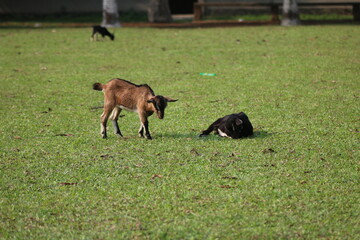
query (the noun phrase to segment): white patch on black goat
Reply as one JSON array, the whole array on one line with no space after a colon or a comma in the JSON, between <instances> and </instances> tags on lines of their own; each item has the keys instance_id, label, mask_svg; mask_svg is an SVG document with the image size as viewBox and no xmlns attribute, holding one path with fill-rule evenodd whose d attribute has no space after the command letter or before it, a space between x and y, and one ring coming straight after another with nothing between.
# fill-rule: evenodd
<instances>
[{"instance_id":1,"label":"white patch on black goat","mask_svg":"<svg viewBox=\"0 0 360 240\"><path fill-rule=\"evenodd\" d=\"M221 137L226 137L230 138L227 134L223 132L219 129L217 129L218 133Z\"/></svg>"}]
</instances>

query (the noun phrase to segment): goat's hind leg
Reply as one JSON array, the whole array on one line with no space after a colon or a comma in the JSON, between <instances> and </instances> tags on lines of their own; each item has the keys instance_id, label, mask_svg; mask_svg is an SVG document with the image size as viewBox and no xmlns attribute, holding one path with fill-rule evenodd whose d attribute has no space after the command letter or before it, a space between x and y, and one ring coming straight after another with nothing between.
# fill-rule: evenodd
<instances>
[{"instance_id":1,"label":"goat's hind leg","mask_svg":"<svg viewBox=\"0 0 360 240\"><path fill-rule=\"evenodd\" d=\"M97 40L95 38L97 34L95 30L93 28L92 36L91 34L91 39L89 40L94 41Z\"/></svg>"},{"instance_id":2,"label":"goat's hind leg","mask_svg":"<svg viewBox=\"0 0 360 240\"><path fill-rule=\"evenodd\" d=\"M144 127L142 123L141 122L140 127L138 133L139 137L144 138L144 133L143 135L144 131Z\"/></svg>"},{"instance_id":3,"label":"goat's hind leg","mask_svg":"<svg viewBox=\"0 0 360 240\"><path fill-rule=\"evenodd\" d=\"M120 130L118 123L118 118L120 114L122 109L121 109L117 107L115 107L112 112L110 118L112 121L112 122L114 129L115 134L121 137L123 137L123 136Z\"/></svg>"},{"instance_id":4,"label":"goat's hind leg","mask_svg":"<svg viewBox=\"0 0 360 240\"><path fill-rule=\"evenodd\" d=\"M103 139L107 138L107 129L106 131L107 123L108 119L113 110L114 107L109 105L105 105L103 114L101 116L101 134Z\"/></svg>"},{"instance_id":5,"label":"goat's hind leg","mask_svg":"<svg viewBox=\"0 0 360 240\"><path fill-rule=\"evenodd\" d=\"M199 137L203 137L209 135L214 129L214 124L211 124L208 129L207 129L203 131L202 132L199 136Z\"/></svg>"},{"instance_id":6,"label":"goat's hind leg","mask_svg":"<svg viewBox=\"0 0 360 240\"><path fill-rule=\"evenodd\" d=\"M91 40L94 41L98 41L98 33L97 32L93 32L92 37L91 35Z\"/></svg>"},{"instance_id":7,"label":"goat's hind leg","mask_svg":"<svg viewBox=\"0 0 360 240\"><path fill-rule=\"evenodd\" d=\"M214 131L217 132L217 130L221 121L221 118L220 118L213 123L205 130L198 136L201 137L208 135L212 132Z\"/></svg>"}]
</instances>

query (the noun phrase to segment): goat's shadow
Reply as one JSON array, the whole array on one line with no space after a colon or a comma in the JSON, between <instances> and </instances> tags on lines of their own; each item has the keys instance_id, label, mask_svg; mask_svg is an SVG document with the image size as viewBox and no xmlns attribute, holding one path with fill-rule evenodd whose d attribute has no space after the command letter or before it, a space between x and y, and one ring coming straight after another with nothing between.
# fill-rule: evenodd
<instances>
[{"instance_id":1,"label":"goat's shadow","mask_svg":"<svg viewBox=\"0 0 360 240\"><path fill-rule=\"evenodd\" d=\"M265 138L270 136L274 134L272 133L270 133L266 131L262 130L258 130L254 131L253 137L252 135L250 138Z\"/></svg>"},{"instance_id":2,"label":"goat's shadow","mask_svg":"<svg viewBox=\"0 0 360 240\"><path fill-rule=\"evenodd\" d=\"M201 133L201 131L197 132L191 133L173 133L169 132L163 133L153 134L154 138L170 138L179 139L198 140L214 140L216 141L224 139L228 139L229 138L224 138L212 133L207 136L199 137ZM270 133L266 131L260 130L256 130L253 135L249 137L241 138L242 139L266 138L270 136L274 133Z\"/></svg>"}]
</instances>

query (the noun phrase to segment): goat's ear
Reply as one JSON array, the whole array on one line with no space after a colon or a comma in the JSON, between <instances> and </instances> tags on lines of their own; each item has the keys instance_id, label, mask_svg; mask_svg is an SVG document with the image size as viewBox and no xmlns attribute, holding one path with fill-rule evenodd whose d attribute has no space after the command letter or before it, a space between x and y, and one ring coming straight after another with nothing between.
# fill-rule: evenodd
<instances>
[{"instance_id":1,"label":"goat's ear","mask_svg":"<svg viewBox=\"0 0 360 240\"><path fill-rule=\"evenodd\" d=\"M179 100L177 99L173 99L168 97L164 97L167 101L168 102L175 102Z\"/></svg>"},{"instance_id":2,"label":"goat's ear","mask_svg":"<svg viewBox=\"0 0 360 240\"><path fill-rule=\"evenodd\" d=\"M237 118L236 117L235 124L238 126L244 123L243 122L241 119Z\"/></svg>"},{"instance_id":3,"label":"goat's ear","mask_svg":"<svg viewBox=\"0 0 360 240\"><path fill-rule=\"evenodd\" d=\"M154 98L149 98L151 99L147 100L147 103L154 103Z\"/></svg>"}]
</instances>

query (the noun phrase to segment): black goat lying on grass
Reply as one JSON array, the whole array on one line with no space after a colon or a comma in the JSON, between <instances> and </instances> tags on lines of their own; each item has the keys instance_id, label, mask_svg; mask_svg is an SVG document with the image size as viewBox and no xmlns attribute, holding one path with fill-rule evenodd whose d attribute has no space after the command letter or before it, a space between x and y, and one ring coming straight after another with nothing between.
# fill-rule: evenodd
<instances>
[{"instance_id":1,"label":"black goat lying on grass","mask_svg":"<svg viewBox=\"0 0 360 240\"><path fill-rule=\"evenodd\" d=\"M112 40L114 40L115 37L114 34L112 34L104 27L97 25L95 26L93 26L93 32L91 38L93 41L96 40L97 40L97 35L100 34L101 34L103 38L106 36L107 36Z\"/></svg>"},{"instance_id":2,"label":"black goat lying on grass","mask_svg":"<svg viewBox=\"0 0 360 240\"><path fill-rule=\"evenodd\" d=\"M243 137L247 137L253 135L253 127L249 119L245 113L241 112L240 113L232 114L226 116L222 118L217 119L215 122L210 125L208 129L205 130L199 135L200 137L208 135L214 131L216 135L217 134L218 134L223 137L227 137L231 138L236 139Z\"/></svg>"}]
</instances>

